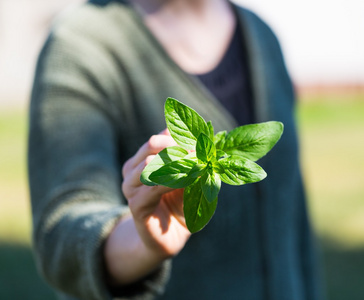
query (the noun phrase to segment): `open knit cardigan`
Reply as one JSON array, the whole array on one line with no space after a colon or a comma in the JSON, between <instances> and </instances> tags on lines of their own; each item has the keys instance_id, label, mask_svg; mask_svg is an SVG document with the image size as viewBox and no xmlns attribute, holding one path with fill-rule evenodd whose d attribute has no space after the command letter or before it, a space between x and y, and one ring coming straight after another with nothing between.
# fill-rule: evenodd
<instances>
[{"instance_id":1,"label":"open knit cardigan","mask_svg":"<svg viewBox=\"0 0 364 300\"><path fill-rule=\"evenodd\" d=\"M299 166L298 148L293 114L294 108L294 93L276 37L267 25L251 12L232 4L237 14L247 47L256 122L275 120L283 122L286 129L281 139L271 152L258 162L268 172L268 177L260 183L235 187L222 185L216 214L206 228L192 236L180 254L164 263L156 272L132 285L111 290L107 284L102 253L105 240L118 220L129 211L121 190L121 166L149 137L165 128L163 105L167 97L174 97L194 108L207 120L211 120L217 130L229 130L236 126L234 118L198 80L182 71L170 58L144 25L140 17L131 6L123 1L103 1L104 3L87 3L56 22L39 58L35 77L30 109L28 164L32 206L34 251L39 271L62 299L96 300L131 299L209 300L213 299L276 300L315 300L320 298L317 269L312 236L309 224Z\"/></svg>"}]
</instances>

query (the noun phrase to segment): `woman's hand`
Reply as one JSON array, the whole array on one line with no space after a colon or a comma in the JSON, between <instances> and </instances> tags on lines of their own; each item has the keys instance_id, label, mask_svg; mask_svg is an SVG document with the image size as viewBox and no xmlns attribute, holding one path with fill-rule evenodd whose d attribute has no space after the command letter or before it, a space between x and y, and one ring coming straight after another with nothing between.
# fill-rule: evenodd
<instances>
[{"instance_id":1,"label":"woman's hand","mask_svg":"<svg viewBox=\"0 0 364 300\"><path fill-rule=\"evenodd\" d=\"M122 170L123 178L122 191L128 201L132 216L122 219L110 235L105 248L107 267L115 282L124 283L130 283L148 274L161 264L164 260L177 254L184 246L190 235L185 223L183 212L183 189L174 190L163 186L146 186L141 183L140 176L144 168L158 152L169 146L177 145L166 129L158 135L152 136L124 165Z\"/></svg>"},{"instance_id":2,"label":"woman's hand","mask_svg":"<svg viewBox=\"0 0 364 300\"><path fill-rule=\"evenodd\" d=\"M147 186L142 184L139 178L145 166L152 160L155 155L166 147L176 145L172 137L169 135L167 129L160 134L152 136L139 150L136 154L125 163L123 167L123 174L124 180L122 186L123 192L129 203L133 218L140 236L147 247L165 257L173 256L181 250L189 236L189 231L187 230L183 213L183 189L175 190L161 186Z\"/></svg>"}]
</instances>

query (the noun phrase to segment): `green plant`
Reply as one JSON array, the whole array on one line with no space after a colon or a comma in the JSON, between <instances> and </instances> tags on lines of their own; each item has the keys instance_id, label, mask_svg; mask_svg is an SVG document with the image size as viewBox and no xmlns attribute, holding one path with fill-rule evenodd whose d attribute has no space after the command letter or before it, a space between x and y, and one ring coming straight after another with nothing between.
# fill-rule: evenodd
<instances>
[{"instance_id":1,"label":"green plant","mask_svg":"<svg viewBox=\"0 0 364 300\"><path fill-rule=\"evenodd\" d=\"M283 123L272 121L263 123L246 125L238 127L229 132L221 131L215 134L211 121L207 122L193 109L172 98L168 98L165 103L165 117L168 130L179 146L168 147L158 153L155 157L144 169L140 178L142 183L146 185L161 185L173 188L184 188L183 207L187 228L193 233L202 229L212 217L216 209L221 182L233 185L241 185L260 181L268 175L255 161L266 155L279 140L283 131Z\"/></svg>"}]
</instances>

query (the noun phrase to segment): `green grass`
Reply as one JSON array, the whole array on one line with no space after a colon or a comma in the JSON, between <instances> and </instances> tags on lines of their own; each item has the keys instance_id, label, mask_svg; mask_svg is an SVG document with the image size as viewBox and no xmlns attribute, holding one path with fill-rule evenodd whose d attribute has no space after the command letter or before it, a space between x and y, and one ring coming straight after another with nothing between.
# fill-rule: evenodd
<instances>
[{"instance_id":1,"label":"green grass","mask_svg":"<svg viewBox=\"0 0 364 300\"><path fill-rule=\"evenodd\" d=\"M324 275L328 292L328 300L360 300L364 299L364 156L364 94L341 99L337 97L319 97L315 99L303 99L299 102L297 113L298 127L300 135L302 165L305 182L307 188L311 218L320 242ZM30 233L31 223L28 190L26 179L26 150L27 112L20 110L1 110L0 115L0 299L25 299L52 300L55 296L38 275L32 258Z\"/></svg>"},{"instance_id":2,"label":"green grass","mask_svg":"<svg viewBox=\"0 0 364 300\"><path fill-rule=\"evenodd\" d=\"M0 183L13 183L17 184L20 180L24 181L25 177L25 152L26 136L25 132L27 123L27 117L26 112L12 109L12 110L0 112L0 137L1 147L0 151L1 155L0 162Z\"/></svg>"},{"instance_id":3,"label":"green grass","mask_svg":"<svg viewBox=\"0 0 364 300\"><path fill-rule=\"evenodd\" d=\"M320 101L301 102L298 112L298 116L301 138L302 164L308 192L313 221L319 234L334 241L344 247L364 246L364 151L364 101L350 99L334 100L324 99Z\"/></svg>"},{"instance_id":4,"label":"green grass","mask_svg":"<svg viewBox=\"0 0 364 300\"><path fill-rule=\"evenodd\" d=\"M53 292L40 277L36 271L30 244L31 240L30 236L31 226L30 208L27 184L26 181L26 146L27 114L25 111L17 109L6 110L2 109L0 112L0 299L8 300L51 300L56 299Z\"/></svg>"},{"instance_id":5,"label":"green grass","mask_svg":"<svg viewBox=\"0 0 364 300\"><path fill-rule=\"evenodd\" d=\"M307 189L312 221L319 238L322 254L323 272L327 288L328 300L360 300L364 299L364 167L364 94L351 97L327 97L312 99L302 99L298 106L297 115L301 144L302 167Z\"/></svg>"},{"instance_id":6,"label":"green grass","mask_svg":"<svg viewBox=\"0 0 364 300\"><path fill-rule=\"evenodd\" d=\"M0 210L0 241L4 240L18 243L29 244L30 240L30 207L28 199L28 190L26 180L26 142L27 120L27 115L25 111L12 109L6 111L0 110L0 207L5 208Z\"/></svg>"}]
</instances>

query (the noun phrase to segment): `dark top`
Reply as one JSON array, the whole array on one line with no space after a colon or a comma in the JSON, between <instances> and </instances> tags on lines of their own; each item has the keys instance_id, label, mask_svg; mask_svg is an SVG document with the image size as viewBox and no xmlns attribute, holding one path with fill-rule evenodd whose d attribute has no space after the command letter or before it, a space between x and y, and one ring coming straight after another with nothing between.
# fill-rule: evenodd
<instances>
[{"instance_id":1,"label":"dark top","mask_svg":"<svg viewBox=\"0 0 364 300\"><path fill-rule=\"evenodd\" d=\"M247 58L247 53L243 43L243 34L241 26L237 26L229 46L222 59L216 67L208 73L197 75L199 79L207 88L224 106L235 118L238 124L241 125L249 124L254 122L252 104L252 94L249 79L249 70Z\"/></svg>"}]
</instances>

